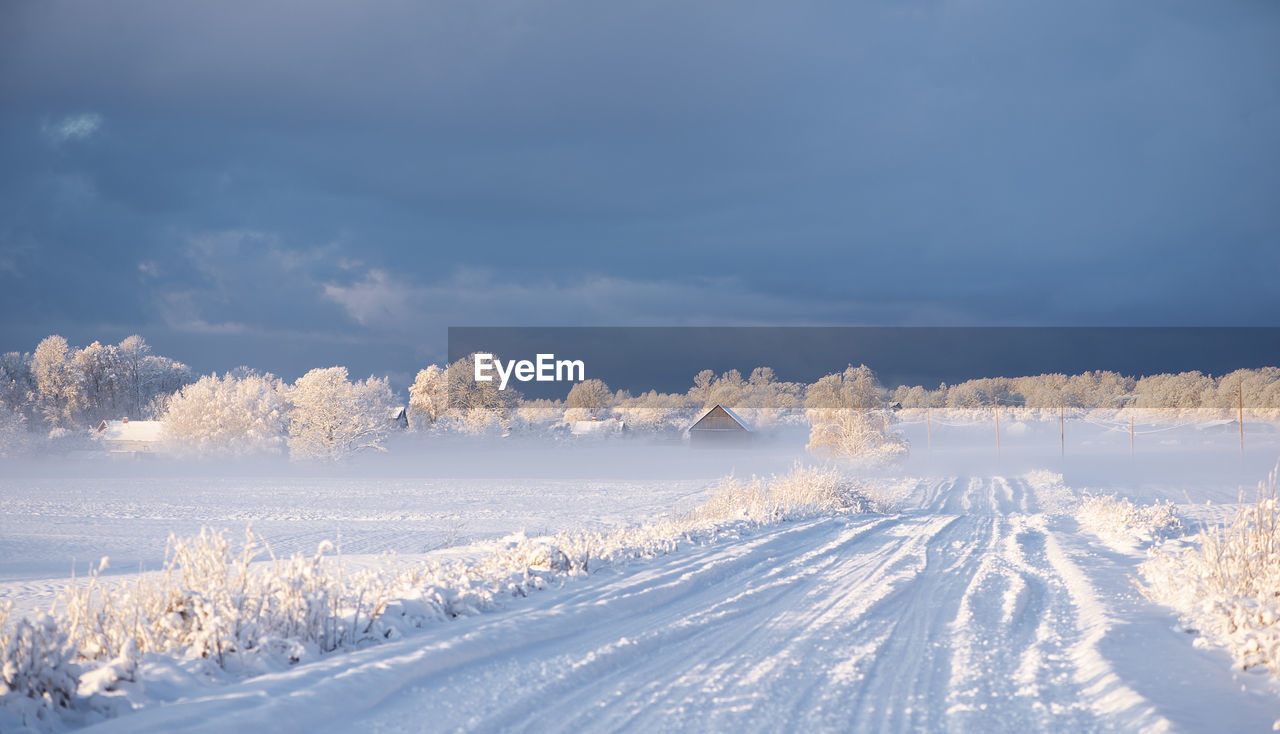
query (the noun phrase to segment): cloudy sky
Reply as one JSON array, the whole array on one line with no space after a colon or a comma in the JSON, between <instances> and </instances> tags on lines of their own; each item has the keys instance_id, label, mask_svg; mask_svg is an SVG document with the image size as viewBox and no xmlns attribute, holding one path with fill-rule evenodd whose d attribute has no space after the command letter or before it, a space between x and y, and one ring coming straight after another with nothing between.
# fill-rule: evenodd
<instances>
[{"instance_id":1,"label":"cloudy sky","mask_svg":"<svg viewBox=\"0 0 1280 734\"><path fill-rule=\"evenodd\" d=\"M1273 0L867 0L789 3L538 0L173 2L10 0L0 9L0 350L29 350L48 332L81 344L141 332L161 351L208 372L247 363L292 377L311 365L348 364L357 373L404 374L444 355L448 325L869 324L1280 325L1280 4Z\"/></svg>"}]
</instances>

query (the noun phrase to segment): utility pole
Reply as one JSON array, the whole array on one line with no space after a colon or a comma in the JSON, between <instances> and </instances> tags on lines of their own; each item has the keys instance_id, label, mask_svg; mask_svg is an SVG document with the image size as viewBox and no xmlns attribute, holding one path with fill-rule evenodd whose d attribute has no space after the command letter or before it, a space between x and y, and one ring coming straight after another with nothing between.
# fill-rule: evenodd
<instances>
[{"instance_id":1,"label":"utility pole","mask_svg":"<svg viewBox=\"0 0 1280 734\"><path fill-rule=\"evenodd\" d=\"M1065 457L1065 433L1064 410L1064 399L1060 395L1060 448L1061 456Z\"/></svg>"}]
</instances>

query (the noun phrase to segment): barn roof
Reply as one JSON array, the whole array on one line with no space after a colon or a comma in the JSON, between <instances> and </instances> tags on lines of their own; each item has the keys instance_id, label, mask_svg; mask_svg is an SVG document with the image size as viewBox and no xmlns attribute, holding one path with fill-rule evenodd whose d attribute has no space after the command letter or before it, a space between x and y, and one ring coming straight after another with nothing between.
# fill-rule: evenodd
<instances>
[{"instance_id":1,"label":"barn roof","mask_svg":"<svg viewBox=\"0 0 1280 734\"><path fill-rule=\"evenodd\" d=\"M708 426L699 427L699 425L706 421L719 411L726 415L740 426L741 430L751 432L750 425L729 408L720 404L716 404L709 409L692 424L689 430L738 430L731 428L719 428Z\"/></svg>"},{"instance_id":2,"label":"barn roof","mask_svg":"<svg viewBox=\"0 0 1280 734\"><path fill-rule=\"evenodd\" d=\"M104 421L99 427L102 440L116 441L157 442L161 440L163 421L143 420L126 420L124 421Z\"/></svg>"}]
</instances>

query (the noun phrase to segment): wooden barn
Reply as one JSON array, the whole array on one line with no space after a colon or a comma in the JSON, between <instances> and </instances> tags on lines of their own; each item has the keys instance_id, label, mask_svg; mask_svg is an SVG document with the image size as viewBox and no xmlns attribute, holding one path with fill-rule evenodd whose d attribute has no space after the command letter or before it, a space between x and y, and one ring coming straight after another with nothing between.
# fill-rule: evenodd
<instances>
[{"instance_id":1,"label":"wooden barn","mask_svg":"<svg viewBox=\"0 0 1280 734\"><path fill-rule=\"evenodd\" d=\"M401 407L393 407L390 411L389 415L391 424L397 429L404 430L408 428L407 407L399 406Z\"/></svg>"},{"instance_id":2,"label":"wooden barn","mask_svg":"<svg viewBox=\"0 0 1280 734\"><path fill-rule=\"evenodd\" d=\"M746 422L725 406L717 404L703 414L688 430L691 446L728 446L745 444L750 441L753 435Z\"/></svg>"}]
</instances>

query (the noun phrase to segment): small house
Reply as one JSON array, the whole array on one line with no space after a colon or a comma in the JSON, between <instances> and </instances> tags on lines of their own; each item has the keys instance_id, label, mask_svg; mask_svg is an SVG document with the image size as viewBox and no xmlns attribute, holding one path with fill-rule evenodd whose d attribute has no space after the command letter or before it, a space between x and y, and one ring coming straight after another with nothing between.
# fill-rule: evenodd
<instances>
[{"instance_id":1,"label":"small house","mask_svg":"<svg viewBox=\"0 0 1280 734\"><path fill-rule=\"evenodd\" d=\"M688 432L691 446L720 446L744 444L752 439L753 434L747 423L730 409L717 403L689 427Z\"/></svg>"},{"instance_id":2,"label":"small house","mask_svg":"<svg viewBox=\"0 0 1280 734\"><path fill-rule=\"evenodd\" d=\"M163 422L152 420L131 420L126 417L118 421L102 420L95 429L96 438L107 452L113 454L153 455L159 452L161 446Z\"/></svg>"},{"instance_id":3,"label":"small house","mask_svg":"<svg viewBox=\"0 0 1280 734\"><path fill-rule=\"evenodd\" d=\"M390 409L390 421L393 427L403 430L408 429L407 407L401 406Z\"/></svg>"}]
</instances>

